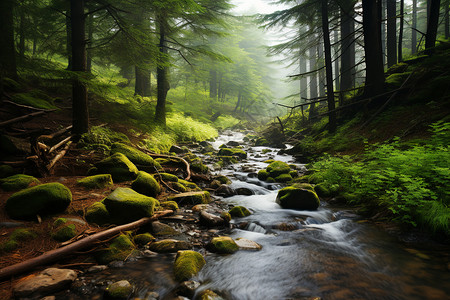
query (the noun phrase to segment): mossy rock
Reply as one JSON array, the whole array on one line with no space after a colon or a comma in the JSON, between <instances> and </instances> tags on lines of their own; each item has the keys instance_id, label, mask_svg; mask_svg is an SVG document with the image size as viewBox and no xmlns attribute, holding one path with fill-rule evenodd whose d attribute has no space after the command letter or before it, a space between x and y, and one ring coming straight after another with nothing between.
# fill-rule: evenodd
<instances>
[{"instance_id":1,"label":"mossy rock","mask_svg":"<svg viewBox=\"0 0 450 300\"><path fill-rule=\"evenodd\" d=\"M188 189L188 190L193 191L201 191L201 190L195 183L191 182L181 179L180 179L177 181Z\"/></svg>"},{"instance_id":2,"label":"mossy rock","mask_svg":"<svg viewBox=\"0 0 450 300\"><path fill-rule=\"evenodd\" d=\"M175 175L168 173L159 173L159 176L160 174L162 180L166 182L178 182L179 178Z\"/></svg>"},{"instance_id":3,"label":"mossy rock","mask_svg":"<svg viewBox=\"0 0 450 300\"><path fill-rule=\"evenodd\" d=\"M152 242L149 247L150 250L159 253L174 253L180 250L187 250L191 248L191 246L188 242L172 239L165 239L160 241L154 242Z\"/></svg>"},{"instance_id":4,"label":"mossy rock","mask_svg":"<svg viewBox=\"0 0 450 300\"><path fill-rule=\"evenodd\" d=\"M165 208L163 209L173 210L174 210L174 211L179 209L179 207L177 203L178 202L172 201L162 201L164 202L160 202L161 207Z\"/></svg>"},{"instance_id":5,"label":"mossy rock","mask_svg":"<svg viewBox=\"0 0 450 300\"><path fill-rule=\"evenodd\" d=\"M410 76L411 72L406 72L402 73L395 73L387 77L385 82L387 83L385 84L392 88L399 88L408 77Z\"/></svg>"},{"instance_id":6,"label":"mossy rock","mask_svg":"<svg viewBox=\"0 0 450 300\"><path fill-rule=\"evenodd\" d=\"M111 174L114 181L126 181L135 179L137 177L138 171L137 167L124 155L121 153L116 153L111 156L95 164L96 169L100 173Z\"/></svg>"},{"instance_id":7,"label":"mossy rock","mask_svg":"<svg viewBox=\"0 0 450 300\"><path fill-rule=\"evenodd\" d=\"M48 183L32 187L31 187L15 193L7 199L5 207L7 214L14 219L30 219L34 218L38 215L42 216L62 212L69 206L72 200L72 195L69 189L60 183Z\"/></svg>"},{"instance_id":8,"label":"mossy rock","mask_svg":"<svg viewBox=\"0 0 450 300\"><path fill-rule=\"evenodd\" d=\"M57 108L53 103L53 99L52 99L48 97L41 97L34 95L30 92L31 93L20 93L16 94L12 97L12 101L16 103L42 109L57 109ZM47 99L42 99L42 98L46 98Z\"/></svg>"},{"instance_id":9,"label":"mossy rock","mask_svg":"<svg viewBox=\"0 0 450 300\"><path fill-rule=\"evenodd\" d=\"M233 217L245 217L251 215L251 213L246 207L240 206L234 206L229 212L229 214Z\"/></svg>"},{"instance_id":10,"label":"mossy rock","mask_svg":"<svg viewBox=\"0 0 450 300\"><path fill-rule=\"evenodd\" d=\"M15 250L19 247L19 243L17 241L13 240L9 240L2 242L0 245L0 253L3 252L11 252Z\"/></svg>"},{"instance_id":11,"label":"mossy rock","mask_svg":"<svg viewBox=\"0 0 450 300\"><path fill-rule=\"evenodd\" d=\"M255 141L255 146L268 146L271 144L264 138L261 137L259 138Z\"/></svg>"},{"instance_id":12,"label":"mossy rock","mask_svg":"<svg viewBox=\"0 0 450 300\"><path fill-rule=\"evenodd\" d=\"M5 178L13 175L17 172L11 166L7 165L0 165L0 178Z\"/></svg>"},{"instance_id":13,"label":"mossy rock","mask_svg":"<svg viewBox=\"0 0 450 300\"><path fill-rule=\"evenodd\" d=\"M111 218L109 213L105 205L101 202L95 202L87 208L85 216L86 220L90 223L94 223L98 225L102 225L107 224L111 222Z\"/></svg>"},{"instance_id":14,"label":"mossy rock","mask_svg":"<svg viewBox=\"0 0 450 300\"><path fill-rule=\"evenodd\" d=\"M264 163L270 164L276 161L273 159L267 159L269 160L265 160Z\"/></svg>"},{"instance_id":15,"label":"mossy rock","mask_svg":"<svg viewBox=\"0 0 450 300\"><path fill-rule=\"evenodd\" d=\"M233 156L219 156L220 161L218 162L223 168L223 165L234 164L238 162L238 160Z\"/></svg>"},{"instance_id":16,"label":"mossy rock","mask_svg":"<svg viewBox=\"0 0 450 300\"><path fill-rule=\"evenodd\" d=\"M211 197L209 192L207 191L200 191L196 192L190 192L182 193L172 196L168 198L170 201L174 201L179 204L189 204L193 205L200 204L207 204L211 201Z\"/></svg>"},{"instance_id":17,"label":"mossy rock","mask_svg":"<svg viewBox=\"0 0 450 300\"><path fill-rule=\"evenodd\" d=\"M1 184L1 188L6 191L15 191L27 188L27 187L40 184L40 181L36 178L32 176L21 174L17 174L0 180Z\"/></svg>"},{"instance_id":18,"label":"mossy rock","mask_svg":"<svg viewBox=\"0 0 450 300\"><path fill-rule=\"evenodd\" d=\"M207 246L207 247L209 251L221 254L232 254L238 251L239 249L238 245L236 243L231 237L225 236L220 236L218 237L214 237Z\"/></svg>"},{"instance_id":19,"label":"mossy rock","mask_svg":"<svg viewBox=\"0 0 450 300\"><path fill-rule=\"evenodd\" d=\"M132 222L144 217L150 217L153 215L155 207L160 205L156 199L141 194L129 188L118 187L109 195L103 200L103 202L112 219L116 222L120 224Z\"/></svg>"},{"instance_id":20,"label":"mossy rock","mask_svg":"<svg viewBox=\"0 0 450 300\"><path fill-rule=\"evenodd\" d=\"M57 218L53 223L53 227L58 227L63 225L67 223L67 219L65 218L64 218L60 217L62 218Z\"/></svg>"},{"instance_id":21,"label":"mossy rock","mask_svg":"<svg viewBox=\"0 0 450 300\"><path fill-rule=\"evenodd\" d=\"M225 211L223 213L222 211L220 217L225 220L226 223L229 223L231 221L232 217L230 213Z\"/></svg>"},{"instance_id":22,"label":"mossy rock","mask_svg":"<svg viewBox=\"0 0 450 300\"><path fill-rule=\"evenodd\" d=\"M122 281L115 282L111 284L105 289L106 299L120 300L124 300L129 299L131 294L132 294L134 289L132 284L126 280L120 280Z\"/></svg>"},{"instance_id":23,"label":"mossy rock","mask_svg":"<svg viewBox=\"0 0 450 300\"><path fill-rule=\"evenodd\" d=\"M178 251L175 259L174 266L174 274L177 281L182 282L188 280L197 274L203 267L206 263L205 260L201 254L195 251L189 250L185 250L183 251Z\"/></svg>"},{"instance_id":24,"label":"mossy rock","mask_svg":"<svg viewBox=\"0 0 450 300\"><path fill-rule=\"evenodd\" d=\"M13 240L19 242L26 242L30 240L34 239L38 237L38 234L34 231L32 229L22 228L18 228L12 232L9 238L11 240Z\"/></svg>"},{"instance_id":25,"label":"mossy rock","mask_svg":"<svg viewBox=\"0 0 450 300\"><path fill-rule=\"evenodd\" d=\"M227 176L223 175L218 175L220 176L216 176L215 179L216 180L217 180L222 184L230 184L232 183L230 179Z\"/></svg>"},{"instance_id":26,"label":"mossy rock","mask_svg":"<svg viewBox=\"0 0 450 300\"><path fill-rule=\"evenodd\" d=\"M171 226L160 222L152 222L150 225L150 230L154 236L171 236L178 235L181 233L175 229Z\"/></svg>"},{"instance_id":27,"label":"mossy rock","mask_svg":"<svg viewBox=\"0 0 450 300\"><path fill-rule=\"evenodd\" d=\"M182 184L178 182L169 182L169 186L173 189L179 192L183 193L188 191L188 189Z\"/></svg>"},{"instance_id":28,"label":"mossy rock","mask_svg":"<svg viewBox=\"0 0 450 300\"><path fill-rule=\"evenodd\" d=\"M275 183L276 182L274 178L272 177L268 177L266 180L266 182L271 183Z\"/></svg>"},{"instance_id":29,"label":"mossy rock","mask_svg":"<svg viewBox=\"0 0 450 300\"><path fill-rule=\"evenodd\" d=\"M201 292L198 299L201 300L225 300L225 299L213 291L208 289Z\"/></svg>"},{"instance_id":30,"label":"mossy rock","mask_svg":"<svg viewBox=\"0 0 450 300\"><path fill-rule=\"evenodd\" d=\"M135 244L142 246L143 246L151 242L155 239L150 233L145 233L141 234L135 235L133 239Z\"/></svg>"},{"instance_id":31,"label":"mossy rock","mask_svg":"<svg viewBox=\"0 0 450 300\"><path fill-rule=\"evenodd\" d=\"M113 185L113 182L111 174L98 174L100 175L89 176L84 178L77 181L77 185L84 187L88 189L99 189L111 186Z\"/></svg>"},{"instance_id":32,"label":"mossy rock","mask_svg":"<svg viewBox=\"0 0 450 300\"><path fill-rule=\"evenodd\" d=\"M314 191L314 188L312 184L308 183L295 183L290 186L297 188L306 189L312 191Z\"/></svg>"},{"instance_id":33,"label":"mossy rock","mask_svg":"<svg viewBox=\"0 0 450 300\"><path fill-rule=\"evenodd\" d=\"M152 175L149 174L143 171L139 171L136 180L132 182L131 188L137 192L144 195L151 197L155 197L161 192L161 188L159 184Z\"/></svg>"},{"instance_id":34,"label":"mossy rock","mask_svg":"<svg viewBox=\"0 0 450 300\"><path fill-rule=\"evenodd\" d=\"M218 155L221 156L231 156L238 157L241 159L245 159L247 158L247 154L244 150L237 148L221 148L219 151Z\"/></svg>"},{"instance_id":35,"label":"mossy rock","mask_svg":"<svg viewBox=\"0 0 450 300\"><path fill-rule=\"evenodd\" d=\"M270 175L269 176L273 178L275 178L283 174L289 174L289 173L291 170L288 164L284 162L280 161L275 161L271 163L266 167L266 171L269 172Z\"/></svg>"},{"instance_id":36,"label":"mossy rock","mask_svg":"<svg viewBox=\"0 0 450 300\"><path fill-rule=\"evenodd\" d=\"M53 239L59 242L63 242L69 240L77 235L77 233L76 228L74 224L69 224L59 228L53 233L51 235Z\"/></svg>"},{"instance_id":37,"label":"mossy rock","mask_svg":"<svg viewBox=\"0 0 450 300\"><path fill-rule=\"evenodd\" d=\"M132 147L128 145L120 143L114 143L111 148L111 154L120 153L124 154L127 158L141 170L150 171L148 172L154 171L157 167L161 168L161 166L156 165L152 157L139 150Z\"/></svg>"},{"instance_id":38,"label":"mossy rock","mask_svg":"<svg viewBox=\"0 0 450 300\"><path fill-rule=\"evenodd\" d=\"M279 190L277 195L276 202L282 207L287 209L306 210L317 210L320 204L320 201L317 195L313 189L309 189L296 186L290 186Z\"/></svg>"},{"instance_id":39,"label":"mossy rock","mask_svg":"<svg viewBox=\"0 0 450 300\"><path fill-rule=\"evenodd\" d=\"M299 176L298 171L294 170L291 170L289 173L289 175L293 178L295 178Z\"/></svg>"},{"instance_id":40,"label":"mossy rock","mask_svg":"<svg viewBox=\"0 0 450 300\"><path fill-rule=\"evenodd\" d=\"M264 169L262 170L260 170L257 175L259 180L263 181L267 180L267 179L269 176L269 172L268 172Z\"/></svg>"},{"instance_id":41,"label":"mossy rock","mask_svg":"<svg viewBox=\"0 0 450 300\"><path fill-rule=\"evenodd\" d=\"M281 183L285 183L289 182L293 180L292 176L289 174L282 174L273 179L277 182Z\"/></svg>"},{"instance_id":42,"label":"mossy rock","mask_svg":"<svg viewBox=\"0 0 450 300\"><path fill-rule=\"evenodd\" d=\"M122 261L126 259L133 254L138 252L135 251L135 246L131 240L128 235L122 234L115 238L109 246L109 247L96 253L95 257L97 261L101 264L107 264L113 261Z\"/></svg>"},{"instance_id":43,"label":"mossy rock","mask_svg":"<svg viewBox=\"0 0 450 300\"><path fill-rule=\"evenodd\" d=\"M209 168L205 165L203 163L199 163L197 162L192 164L191 165L191 169L196 172L199 173L206 174L209 170Z\"/></svg>"}]
</instances>

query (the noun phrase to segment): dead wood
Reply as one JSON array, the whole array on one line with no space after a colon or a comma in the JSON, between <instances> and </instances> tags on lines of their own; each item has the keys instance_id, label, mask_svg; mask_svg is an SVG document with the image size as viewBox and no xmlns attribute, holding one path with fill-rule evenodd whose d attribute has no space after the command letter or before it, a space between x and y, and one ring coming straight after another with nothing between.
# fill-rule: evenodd
<instances>
[{"instance_id":1,"label":"dead wood","mask_svg":"<svg viewBox=\"0 0 450 300\"><path fill-rule=\"evenodd\" d=\"M3 103L5 103L13 105L17 107L24 108L37 111L46 111L46 109L38 108L34 107L21 104L16 103L8 100L4 100Z\"/></svg>"},{"instance_id":2,"label":"dead wood","mask_svg":"<svg viewBox=\"0 0 450 300\"><path fill-rule=\"evenodd\" d=\"M4 127L12 124L20 122L24 122L27 120L37 116L45 114L55 110L48 110L44 111L39 111L35 112L22 116L5 121L4 122L0 122L0 127Z\"/></svg>"},{"instance_id":3,"label":"dead wood","mask_svg":"<svg viewBox=\"0 0 450 300\"><path fill-rule=\"evenodd\" d=\"M70 136L66 138L61 141L49 149L47 153L49 154L51 153L63 145L69 142L72 138L72 136Z\"/></svg>"},{"instance_id":4,"label":"dead wood","mask_svg":"<svg viewBox=\"0 0 450 300\"><path fill-rule=\"evenodd\" d=\"M48 135L42 135L37 138L37 141L43 142L42 141L50 140L63 135L71 130L73 126L71 125L69 126L64 128L58 131Z\"/></svg>"},{"instance_id":5,"label":"dead wood","mask_svg":"<svg viewBox=\"0 0 450 300\"><path fill-rule=\"evenodd\" d=\"M51 170L52 168L56 163L59 160L64 156L70 147L70 146L72 143L72 141L68 141L66 145L63 150L58 153L50 162L47 166L47 170Z\"/></svg>"},{"instance_id":6,"label":"dead wood","mask_svg":"<svg viewBox=\"0 0 450 300\"><path fill-rule=\"evenodd\" d=\"M165 210L155 214L154 216L147 218L143 218L134 222L114 227L110 229L96 233L64 247L49 251L37 257L0 269L0 282L11 277L31 270L38 266L48 264L58 260L74 252L87 248L95 243L106 239L121 232L135 229L143 225L156 220L159 218L173 213L173 210Z\"/></svg>"}]
</instances>

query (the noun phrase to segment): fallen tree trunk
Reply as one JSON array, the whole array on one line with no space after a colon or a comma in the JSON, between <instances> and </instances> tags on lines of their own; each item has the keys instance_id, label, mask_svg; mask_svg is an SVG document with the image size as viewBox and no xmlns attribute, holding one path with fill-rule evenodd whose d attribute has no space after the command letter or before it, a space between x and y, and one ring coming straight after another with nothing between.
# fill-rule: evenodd
<instances>
[{"instance_id":1,"label":"fallen tree trunk","mask_svg":"<svg viewBox=\"0 0 450 300\"><path fill-rule=\"evenodd\" d=\"M115 227L92 235L75 242L64 247L49 251L37 257L0 269L0 282L11 277L31 270L38 266L48 264L58 260L76 251L79 251L88 247L97 242L110 238L110 237L123 231L129 231L156 220L159 218L173 213L173 210L166 210L160 212L149 218L143 218L134 222Z\"/></svg>"},{"instance_id":2,"label":"fallen tree trunk","mask_svg":"<svg viewBox=\"0 0 450 300\"><path fill-rule=\"evenodd\" d=\"M70 147L70 146L72 143L72 141L68 141L67 144L64 149L59 152L46 167L48 171L50 171L56 163L59 160L64 156Z\"/></svg>"},{"instance_id":3,"label":"fallen tree trunk","mask_svg":"<svg viewBox=\"0 0 450 300\"><path fill-rule=\"evenodd\" d=\"M15 118L2 122L0 122L0 127L4 127L8 125L20 122L24 122L27 120L40 115L45 114L52 111L56 111L54 110L47 110L43 111L39 111L35 112L19 117Z\"/></svg>"},{"instance_id":4,"label":"fallen tree trunk","mask_svg":"<svg viewBox=\"0 0 450 300\"><path fill-rule=\"evenodd\" d=\"M36 140L41 142L46 140L50 140L60 136L63 135L68 132L72 129L73 125L68 126L58 131L48 135L42 135L37 138L38 139Z\"/></svg>"}]
</instances>

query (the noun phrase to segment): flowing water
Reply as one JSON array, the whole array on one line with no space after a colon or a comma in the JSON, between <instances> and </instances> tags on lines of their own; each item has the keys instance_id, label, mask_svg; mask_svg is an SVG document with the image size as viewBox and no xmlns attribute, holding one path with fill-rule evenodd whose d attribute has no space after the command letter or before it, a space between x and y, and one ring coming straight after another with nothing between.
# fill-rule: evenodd
<instances>
[{"instance_id":1,"label":"flowing water","mask_svg":"<svg viewBox=\"0 0 450 300\"><path fill-rule=\"evenodd\" d=\"M243 300L248 299L315 299L319 297L323 299L450 299L450 268L448 248L428 246L425 251L401 242L349 211L329 206L324 202L317 211L300 211L281 209L275 201L279 185L262 182L257 179L256 172L268 165L263 162L269 158L294 163L292 156L277 154L277 150L264 147L243 147L250 154L246 161L231 165L214 172L229 176L233 188L244 188L253 192L251 196L238 195L220 200L229 204L245 206L253 212L249 217L233 220L235 227L230 233L233 238L243 237L259 243L263 248L259 251L239 251L232 255L206 254L207 264L194 279L203 283L197 292L210 288L229 299ZM116 270L112 268L84 280L93 283L84 285L92 294L92 285L100 286L105 283L127 278L137 286L136 295L143 298L148 291L158 291L163 299L172 299L173 295L170 291L176 287L171 271L174 255L159 255L155 257L125 264L125 267ZM216 149L231 140L243 143L244 134L230 132L221 136L212 144ZM93 298L100 297L101 288ZM83 284L77 293L83 292ZM305 168L299 164L298 169Z\"/></svg>"}]
</instances>

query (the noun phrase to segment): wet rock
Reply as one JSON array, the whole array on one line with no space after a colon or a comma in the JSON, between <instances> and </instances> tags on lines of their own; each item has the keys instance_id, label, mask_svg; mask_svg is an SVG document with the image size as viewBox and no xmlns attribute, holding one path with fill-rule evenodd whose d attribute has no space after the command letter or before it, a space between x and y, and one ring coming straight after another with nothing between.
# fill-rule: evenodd
<instances>
[{"instance_id":1,"label":"wet rock","mask_svg":"<svg viewBox=\"0 0 450 300\"><path fill-rule=\"evenodd\" d=\"M91 267L86 271L89 273L96 273L106 270L108 267L105 265L96 265Z\"/></svg>"},{"instance_id":2,"label":"wet rock","mask_svg":"<svg viewBox=\"0 0 450 300\"><path fill-rule=\"evenodd\" d=\"M218 155L221 156L234 156L239 158L240 159L245 159L247 158L247 154L244 150L237 148L221 148L219 151Z\"/></svg>"},{"instance_id":3,"label":"wet rock","mask_svg":"<svg viewBox=\"0 0 450 300\"><path fill-rule=\"evenodd\" d=\"M241 144L239 142L235 141L230 141L225 145L232 147L237 147Z\"/></svg>"},{"instance_id":4,"label":"wet rock","mask_svg":"<svg viewBox=\"0 0 450 300\"><path fill-rule=\"evenodd\" d=\"M122 234L115 238L112 242L107 248L97 252L95 257L98 262L102 264L107 264L114 261L123 261L127 259L133 255L137 255L138 251L135 250L135 246L132 242L128 235Z\"/></svg>"},{"instance_id":5,"label":"wet rock","mask_svg":"<svg viewBox=\"0 0 450 300\"><path fill-rule=\"evenodd\" d=\"M242 187L235 189L235 193L238 195L245 195L247 196L254 195L254 191L248 188Z\"/></svg>"},{"instance_id":6,"label":"wet rock","mask_svg":"<svg viewBox=\"0 0 450 300\"><path fill-rule=\"evenodd\" d=\"M277 195L276 202L282 207L287 209L306 210L315 210L320 206L320 201L316 193L305 184L297 184L292 186L287 187L280 190Z\"/></svg>"},{"instance_id":7,"label":"wet rock","mask_svg":"<svg viewBox=\"0 0 450 300\"><path fill-rule=\"evenodd\" d=\"M77 277L77 275L75 271L68 269L48 268L38 274L21 281L13 287L13 292L16 297L26 297L47 294L59 291L63 289L72 283Z\"/></svg>"},{"instance_id":8,"label":"wet rock","mask_svg":"<svg viewBox=\"0 0 450 300\"><path fill-rule=\"evenodd\" d=\"M185 281L181 283L177 289L177 294L183 296L190 298L193 298L194 295L196 290L200 285L200 283L196 281Z\"/></svg>"},{"instance_id":9,"label":"wet rock","mask_svg":"<svg viewBox=\"0 0 450 300\"><path fill-rule=\"evenodd\" d=\"M221 254L230 254L234 253L239 250L239 248L235 241L230 237L224 236L220 236L218 237L214 237L207 246L207 248L209 251Z\"/></svg>"},{"instance_id":10,"label":"wet rock","mask_svg":"<svg viewBox=\"0 0 450 300\"><path fill-rule=\"evenodd\" d=\"M240 206L234 206L229 212L229 214L233 217L238 217L240 218L245 217L251 215L251 213L246 207Z\"/></svg>"},{"instance_id":11,"label":"wet rock","mask_svg":"<svg viewBox=\"0 0 450 300\"><path fill-rule=\"evenodd\" d=\"M275 230L276 229L283 231L292 231L297 229L297 227L295 225L283 222L283 223L278 224L275 226Z\"/></svg>"},{"instance_id":12,"label":"wet rock","mask_svg":"<svg viewBox=\"0 0 450 300\"><path fill-rule=\"evenodd\" d=\"M237 238L235 241L235 242L241 250L255 250L257 251L262 249L262 246L259 244L251 240L244 238Z\"/></svg>"},{"instance_id":13,"label":"wet rock","mask_svg":"<svg viewBox=\"0 0 450 300\"><path fill-rule=\"evenodd\" d=\"M219 188L214 191L215 195L224 197L225 198L230 197L234 195L236 195L235 194L234 190L227 185L224 184L219 187Z\"/></svg>"},{"instance_id":14,"label":"wet rock","mask_svg":"<svg viewBox=\"0 0 450 300\"><path fill-rule=\"evenodd\" d=\"M168 200L177 202L179 204L189 204L193 205L200 204L206 204L210 202L211 201L211 197L208 191L198 191L196 192L191 192L181 193L168 198Z\"/></svg>"},{"instance_id":15,"label":"wet rock","mask_svg":"<svg viewBox=\"0 0 450 300\"><path fill-rule=\"evenodd\" d=\"M156 242L152 242L149 247L150 250L155 252L162 253L172 253L176 252L180 250L187 250L191 248L191 246L188 242L184 241L181 241L173 239L166 239Z\"/></svg>"},{"instance_id":16,"label":"wet rock","mask_svg":"<svg viewBox=\"0 0 450 300\"><path fill-rule=\"evenodd\" d=\"M210 206L207 204L198 204L192 207L192 209L193 212L200 212L200 211L208 209Z\"/></svg>"},{"instance_id":17,"label":"wet rock","mask_svg":"<svg viewBox=\"0 0 450 300\"><path fill-rule=\"evenodd\" d=\"M122 281L115 282L111 284L106 288L105 293L108 298L113 299L118 299L116 300L123 299L128 299L130 295L131 295L133 291L133 287L129 281L125 280L120 280Z\"/></svg>"},{"instance_id":18,"label":"wet rock","mask_svg":"<svg viewBox=\"0 0 450 300\"><path fill-rule=\"evenodd\" d=\"M147 244L151 242L155 239L150 233L142 233L144 234L139 234L135 236L134 235L133 241L134 239L135 244L142 246Z\"/></svg>"},{"instance_id":19,"label":"wet rock","mask_svg":"<svg viewBox=\"0 0 450 300\"><path fill-rule=\"evenodd\" d=\"M145 250L142 252L143 256L148 257L153 257L157 255L157 253L149 250Z\"/></svg>"},{"instance_id":20,"label":"wet rock","mask_svg":"<svg viewBox=\"0 0 450 300\"><path fill-rule=\"evenodd\" d=\"M207 212L203 210L203 211L200 212L200 224L201 224L208 227L215 227L222 226L225 224L225 220L223 218Z\"/></svg>"},{"instance_id":21,"label":"wet rock","mask_svg":"<svg viewBox=\"0 0 450 300\"><path fill-rule=\"evenodd\" d=\"M225 300L225 299L216 293L211 290L208 289L200 293L199 300Z\"/></svg>"},{"instance_id":22,"label":"wet rock","mask_svg":"<svg viewBox=\"0 0 450 300\"><path fill-rule=\"evenodd\" d=\"M181 281L185 281L196 275L203 267L206 263L202 255L198 252L189 250L183 251L178 251L174 264L174 273L176 280Z\"/></svg>"},{"instance_id":23,"label":"wet rock","mask_svg":"<svg viewBox=\"0 0 450 300\"><path fill-rule=\"evenodd\" d=\"M147 300L158 300L160 296L158 292L152 291L147 293L146 294L144 299Z\"/></svg>"},{"instance_id":24,"label":"wet rock","mask_svg":"<svg viewBox=\"0 0 450 300\"><path fill-rule=\"evenodd\" d=\"M158 221L151 223L151 232L156 236L165 236L178 235L181 233L180 232L168 225L160 222Z\"/></svg>"},{"instance_id":25,"label":"wet rock","mask_svg":"<svg viewBox=\"0 0 450 300\"><path fill-rule=\"evenodd\" d=\"M169 152L172 152L177 154L181 154L189 152L189 149L186 147L181 147L174 145L170 148Z\"/></svg>"}]
</instances>

